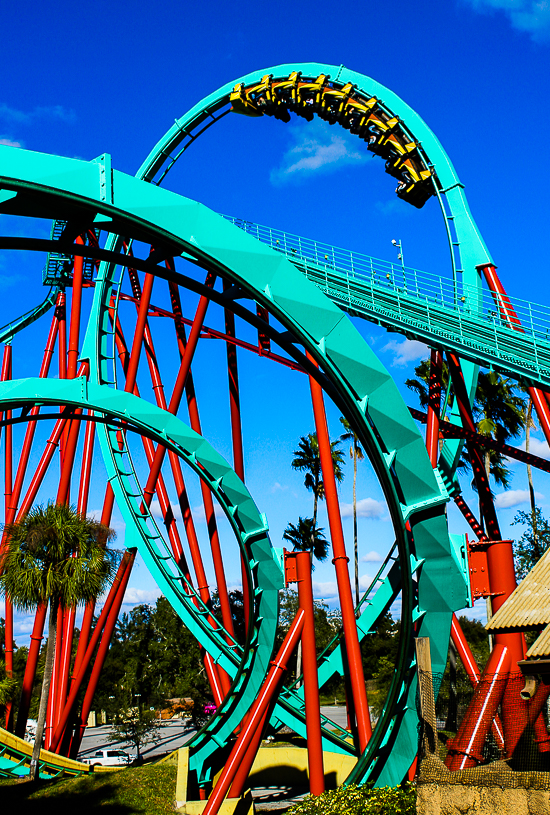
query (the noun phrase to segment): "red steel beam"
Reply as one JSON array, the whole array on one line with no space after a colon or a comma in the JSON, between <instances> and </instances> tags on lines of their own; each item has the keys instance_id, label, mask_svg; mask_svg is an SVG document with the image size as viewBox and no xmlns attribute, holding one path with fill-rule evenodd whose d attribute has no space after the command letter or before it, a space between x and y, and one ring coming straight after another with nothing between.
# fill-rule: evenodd
<instances>
[{"instance_id":1,"label":"red steel beam","mask_svg":"<svg viewBox=\"0 0 550 815\"><path fill-rule=\"evenodd\" d=\"M492 264L482 264L476 267L484 275L491 294L498 309L500 318L512 329L524 333L521 323L496 272L496 267ZM547 400L547 394L539 388L528 385L527 389L532 400L547 442L550 444L550 407Z\"/></svg>"},{"instance_id":2,"label":"red steel beam","mask_svg":"<svg viewBox=\"0 0 550 815\"><path fill-rule=\"evenodd\" d=\"M285 638L251 709L250 714L234 745L203 812L203 815L216 815L239 769L241 773L248 775L254 757L246 754L250 745L259 726L276 694L283 675L287 668L287 662L295 648L300 637L304 622L304 611L300 608ZM244 760L246 755L250 764L246 766Z\"/></svg>"},{"instance_id":3,"label":"red steel beam","mask_svg":"<svg viewBox=\"0 0 550 815\"><path fill-rule=\"evenodd\" d=\"M230 412L233 458L233 464L234 470L241 480L245 481L240 401L237 356L236 346L230 342L226 342L227 365L229 388ZM247 581L247 569L241 553L241 570L243 593L243 604L245 629L247 632L250 622L250 597L246 589ZM229 338L234 339L236 335L235 324L235 314L228 308L224 308L225 322L225 331ZM229 284L224 281L224 290L229 289Z\"/></svg>"},{"instance_id":4,"label":"red steel beam","mask_svg":"<svg viewBox=\"0 0 550 815\"><path fill-rule=\"evenodd\" d=\"M169 413L177 414L188 376L191 364L196 348L208 306L210 301L204 294L200 299L197 308L193 325L185 349L168 408ZM146 500L150 503L158 476L167 450L160 444L157 449L154 462L144 492ZM214 274L208 273L206 281L206 285L212 288L216 279Z\"/></svg>"},{"instance_id":5,"label":"red steel beam","mask_svg":"<svg viewBox=\"0 0 550 815\"><path fill-rule=\"evenodd\" d=\"M39 413L40 407L32 407L29 416L29 421L26 427L24 440L20 455L14 483L10 498L9 504L6 508L5 524L9 524L14 520L17 510L36 428L36 421L32 421L31 417L35 416ZM40 379L48 376L58 333L58 310L56 306L52 320L39 374ZM56 300L57 306L60 302L61 292Z\"/></svg>"},{"instance_id":6,"label":"red steel beam","mask_svg":"<svg viewBox=\"0 0 550 815\"><path fill-rule=\"evenodd\" d=\"M4 461L4 493L5 519L8 515L8 508L10 504L13 483L12 456L13 451L12 446L13 439L12 434L12 426L7 424L5 430ZM5 599L5 637L4 648L5 670L8 677L13 677L13 655L14 651L13 634L13 606L10 599L6 594ZM9 381L12 377L12 344L5 344L0 377L1 381ZM13 704L10 700L5 707L5 728L9 727ZM8 422L12 417L12 411L7 410L5 415Z\"/></svg>"},{"instance_id":7,"label":"red steel beam","mask_svg":"<svg viewBox=\"0 0 550 815\"><path fill-rule=\"evenodd\" d=\"M342 619L352 692L357 721L359 745L361 752L365 750L372 733L369 708L366 691L361 651L356 627L355 608L353 600L344 538L332 458L332 453L324 405L322 388L316 380L310 376L310 386L319 450L333 552L333 561L335 568L342 615ZM313 362L313 358L308 354L308 358Z\"/></svg>"},{"instance_id":8,"label":"red steel beam","mask_svg":"<svg viewBox=\"0 0 550 815\"><path fill-rule=\"evenodd\" d=\"M73 272L69 343L67 361L67 378L71 379L76 376L79 350L79 344L80 324L84 257L75 255ZM85 240L79 235L74 242L83 246Z\"/></svg>"},{"instance_id":9,"label":"red steel beam","mask_svg":"<svg viewBox=\"0 0 550 815\"><path fill-rule=\"evenodd\" d=\"M219 339L233 344L236 346L253 352L260 356L265 357L282 365L298 372L306 373L302 366L291 358L284 357L276 354L267 349L270 347L270 338L266 336L264 344L254 345L241 339L232 337L224 333L207 326L203 326L200 337L202 339ZM185 325L191 327L193 324L193 320L181 316L174 312L170 312L159 307L151 305L148 312L148 317L163 317L172 319ZM131 296L126 294L120 294L119 300L137 303L137 298ZM268 315L267 309L262 309L258 307L257 312L258 316L263 316L263 311Z\"/></svg>"},{"instance_id":10,"label":"red steel beam","mask_svg":"<svg viewBox=\"0 0 550 815\"><path fill-rule=\"evenodd\" d=\"M466 672L473 687L475 687L479 684L481 673L474 656L465 637L456 615L453 612L451 630L451 637ZM504 749L504 733L502 723L497 713L491 725L492 733L497 745L501 750Z\"/></svg>"},{"instance_id":11,"label":"red steel beam","mask_svg":"<svg viewBox=\"0 0 550 815\"><path fill-rule=\"evenodd\" d=\"M107 617L84 698L78 724L75 729L71 746L71 756L76 756L85 730L88 717L92 706L95 693L119 614L137 550L126 550L131 553Z\"/></svg>"},{"instance_id":12,"label":"red steel beam","mask_svg":"<svg viewBox=\"0 0 550 815\"><path fill-rule=\"evenodd\" d=\"M439 350L431 349L431 357L429 387L429 399L427 415L426 446L432 466L436 467L439 451L439 434L442 379L442 370L443 358L442 354Z\"/></svg>"},{"instance_id":13,"label":"red steel beam","mask_svg":"<svg viewBox=\"0 0 550 815\"><path fill-rule=\"evenodd\" d=\"M213 501L211 491L201 478L200 484L210 543L223 624L225 629L235 638L234 628L226 581ZM193 379L192 371L190 367L184 388L185 389L191 428L201 436L202 432ZM177 318L174 323L180 356L183 360L186 349L187 341L184 323ZM181 313L181 303L177 284L170 281L169 285L171 301L174 314L178 317ZM173 268L173 260L165 262L169 268Z\"/></svg>"},{"instance_id":14,"label":"red steel beam","mask_svg":"<svg viewBox=\"0 0 550 815\"><path fill-rule=\"evenodd\" d=\"M302 653L307 741L310 793L313 797L321 795L325 790L321 725L315 632L315 623L311 571L312 565L310 552L297 552L296 557L299 606L304 612L304 623L302 633Z\"/></svg>"},{"instance_id":15,"label":"red steel beam","mask_svg":"<svg viewBox=\"0 0 550 815\"><path fill-rule=\"evenodd\" d=\"M71 681L71 692L74 683L79 674L82 663L88 647L95 608L95 601L90 601L85 608L72 674ZM111 517L114 504L114 494L110 482L107 486L102 511L100 522L105 526L109 526L111 522Z\"/></svg>"},{"instance_id":16,"label":"red steel beam","mask_svg":"<svg viewBox=\"0 0 550 815\"><path fill-rule=\"evenodd\" d=\"M471 702L462 720L456 738L447 740L448 753L444 763L450 771L455 771L477 766L483 762L482 749L488 732L495 717L504 692L506 677L510 669L511 661L509 651L504 645L496 644L492 652L479 682L475 688Z\"/></svg>"},{"instance_id":17,"label":"red steel beam","mask_svg":"<svg viewBox=\"0 0 550 815\"><path fill-rule=\"evenodd\" d=\"M550 472L550 461L544 459L513 446L498 442L490 437L479 433L472 433L464 428L447 421L441 421L439 427L439 431L442 436L446 438L463 439L472 441L480 445L482 449L494 450L514 459L542 470L546 472ZM427 415L425 412L409 407L409 411L413 418L423 423L427 423ZM546 394L549 399L550 395Z\"/></svg>"},{"instance_id":18,"label":"red steel beam","mask_svg":"<svg viewBox=\"0 0 550 815\"><path fill-rule=\"evenodd\" d=\"M51 746L52 751L56 752L67 725L87 670L104 628L117 598L122 589L122 599L136 555L136 549L127 549L124 554L93 632L88 643L85 654L81 660L78 672L74 677L68 698L65 704L52 739ZM116 624L116 614L113 620Z\"/></svg>"}]
</instances>

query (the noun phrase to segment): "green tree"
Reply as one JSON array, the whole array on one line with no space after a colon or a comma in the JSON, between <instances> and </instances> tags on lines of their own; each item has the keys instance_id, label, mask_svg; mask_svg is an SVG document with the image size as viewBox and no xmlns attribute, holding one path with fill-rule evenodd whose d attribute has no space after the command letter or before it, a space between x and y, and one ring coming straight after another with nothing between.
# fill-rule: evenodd
<instances>
[{"instance_id":1,"label":"green tree","mask_svg":"<svg viewBox=\"0 0 550 815\"><path fill-rule=\"evenodd\" d=\"M242 591L238 590L228 591L229 603L236 640L240 643L244 643L246 639L246 629L244 611L244 601ZM223 625L223 621L217 588L212 594L212 613Z\"/></svg>"},{"instance_id":2,"label":"green tree","mask_svg":"<svg viewBox=\"0 0 550 815\"><path fill-rule=\"evenodd\" d=\"M522 525L525 529L520 539L514 543L514 551L517 577L522 580L540 559L550 546L550 523L543 515L541 509L535 506L534 511L527 512L519 510L516 514L511 525Z\"/></svg>"},{"instance_id":3,"label":"green tree","mask_svg":"<svg viewBox=\"0 0 550 815\"><path fill-rule=\"evenodd\" d=\"M337 645L334 639L341 629L341 617L339 609L331 613L326 603L321 600L314 600L315 637L317 654L319 655L328 649L327 654ZM279 616L275 646L275 653L280 646L298 611L299 605L297 592L290 587L281 591L279 597ZM302 668L298 665L297 654L296 650L289 660L287 674L285 680L290 685L289 677L294 674L298 680ZM322 688L325 694L330 694L342 690L340 678L337 676Z\"/></svg>"},{"instance_id":4,"label":"green tree","mask_svg":"<svg viewBox=\"0 0 550 815\"><path fill-rule=\"evenodd\" d=\"M136 762L140 764L142 747L149 743L159 741L159 722L155 717L155 711L143 710L139 705L135 707L124 708L116 714L112 729L108 736L109 742L122 742L132 745L136 751Z\"/></svg>"},{"instance_id":5,"label":"green tree","mask_svg":"<svg viewBox=\"0 0 550 815\"><path fill-rule=\"evenodd\" d=\"M193 700L193 718L200 717L206 703L212 699L198 643L179 618L165 597L160 596L155 606L143 605L136 606L128 613L121 615L105 663L96 694L97 706L109 712L131 708L137 698L146 709L150 706L164 707L166 700L176 698L189 698Z\"/></svg>"},{"instance_id":6,"label":"green tree","mask_svg":"<svg viewBox=\"0 0 550 815\"><path fill-rule=\"evenodd\" d=\"M7 705L14 700L18 685L17 680L13 677L5 675L5 663L2 659L0 662L0 687L0 713L4 713Z\"/></svg>"},{"instance_id":7,"label":"green tree","mask_svg":"<svg viewBox=\"0 0 550 815\"><path fill-rule=\"evenodd\" d=\"M353 461L353 520L354 542L354 572L356 603L357 608L360 602L358 547L357 510L356 488L357 476L357 462L363 460L365 455L357 437L348 420L344 417L340 417L340 421L343 425L346 431L340 438L343 441L350 441L351 445L349 450L349 454Z\"/></svg>"},{"instance_id":8,"label":"green tree","mask_svg":"<svg viewBox=\"0 0 550 815\"><path fill-rule=\"evenodd\" d=\"M515 382L492 370L479 372L477 388L472 410L477 432L501 443L507 443L513 438L517 437L525 426L526 418L525 414L526 402L524 396L519 394ZM486 449L484 453L485 464L487 475L493 477L494 481L506 489L510 481L510 471L506 464L505 456L497 451ZM415 369L416 379L408 379L404 382L411 390L415 391L423 408L428 406L429 392L430 360L423 360ZM443 364L442 381L444 388L448 386L449 378L447 365ZM452 406L453 398L452 386L448 406ZM468 466L468 462L463 460L461 466Z\"/></svg>"},{"instance_id":9,"label":"green tree","mask_svg":"<svg viewBox=\"0 0 550 815\"><path fill-rule=\"evenodd\" d=\"M10 597L14 606L27 612L40 604L49 604L49 620L48 641L35 740L29 777L34 781L38 779L38 761L42 741L55 652L58 609L68 609L97 598L105 588L112 574L114 563L112 555L106 547L107 542L116 535L112 530L80 514L70 506L49 503L46 507L38 506L18 521L6 526L6 546L1 564L0 593Z\"/></svg>"},{"instance_id":10,"label":"green tree","mask_svg":"<svg viewBox=\"0 0 550 815\"><path fill-rule=\"evenodd\" d=\"M305 472L304 484L307 489L313 492L314 499L313 508L313 528L317 523L317 517L318 501L324 499L325 491L322 475L319 447L316 433L311 433L300 438L298 449L292 452L294 457L291 463L292 468L300 471ZM340 440L331 442L331 452L335 478L338 483L342 482L344 475L342 467L344 463L344 456L340 446Z\"/></svg>"},{"instance_id":11,"label":"green tree","mask_svg":"<svg viewBox=\"0 0 550 815\"><path fill-rule=\"evenodd\" d=\"M305 518L299 517L297 525L289 523L283 534L283 538L293 544L294 551L309 551L312 555L312 557L320 561L324 561L328 554L329 545L322 528L315 526L312 518Z\"/></svg>"}]
</instances>

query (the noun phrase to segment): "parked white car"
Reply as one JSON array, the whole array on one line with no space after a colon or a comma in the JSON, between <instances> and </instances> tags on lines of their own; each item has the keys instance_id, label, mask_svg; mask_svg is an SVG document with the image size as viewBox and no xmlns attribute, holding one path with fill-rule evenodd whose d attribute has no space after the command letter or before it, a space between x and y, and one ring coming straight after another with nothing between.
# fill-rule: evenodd
<instances>
[{"instance_id":1,"label":"parked white car","mask_svg":"<svg viewBox=\"0 0 550 815\"><path fill-rule=\"evenodd\" d=\"M103 749L97 751L90 756L79 759L84 763L94 766L127 766L133 761L135 757L130 755L123 750L111 749Z\"/></svg>"}]
</instances>

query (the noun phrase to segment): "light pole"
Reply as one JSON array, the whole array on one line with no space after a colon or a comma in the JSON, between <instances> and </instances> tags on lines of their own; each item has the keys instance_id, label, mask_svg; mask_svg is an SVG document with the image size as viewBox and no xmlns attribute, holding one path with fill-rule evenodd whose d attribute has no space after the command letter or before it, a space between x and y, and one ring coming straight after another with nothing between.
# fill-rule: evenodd
<instances>
[{"instance_id":1,"label":"light pole","mask_svg":"<svg viewBox=\"0 0 550 815\"><path fill-rule=\"evenodd\" d=\"M397 256L401 263L402 268L404 277L405 277L405 269L403 251L402 244L401 240L398 241L394 239L391 242L393 246L397 248L398 252L398 256Z\"/></svg>"}]
</instances>

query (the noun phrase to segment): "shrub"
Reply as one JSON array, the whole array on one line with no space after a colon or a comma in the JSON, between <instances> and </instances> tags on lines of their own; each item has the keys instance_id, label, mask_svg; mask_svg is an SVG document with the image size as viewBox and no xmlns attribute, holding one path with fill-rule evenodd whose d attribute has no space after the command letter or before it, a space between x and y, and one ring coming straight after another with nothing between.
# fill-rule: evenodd
<instances>
[{"instance_id":1,"label":"shrub","mask_svg":"<svg viewBox=\"0 0 550 815\"><path fill-rule=\"evenodd\" d=\"M300 803L288 809L287 815L414 815L416 808L416 789L408 783L401 787L386 787L373 789L369 784L360 786L350 785L326 792L318 797L308 796Z\"/></svg>"}]
</instances>

